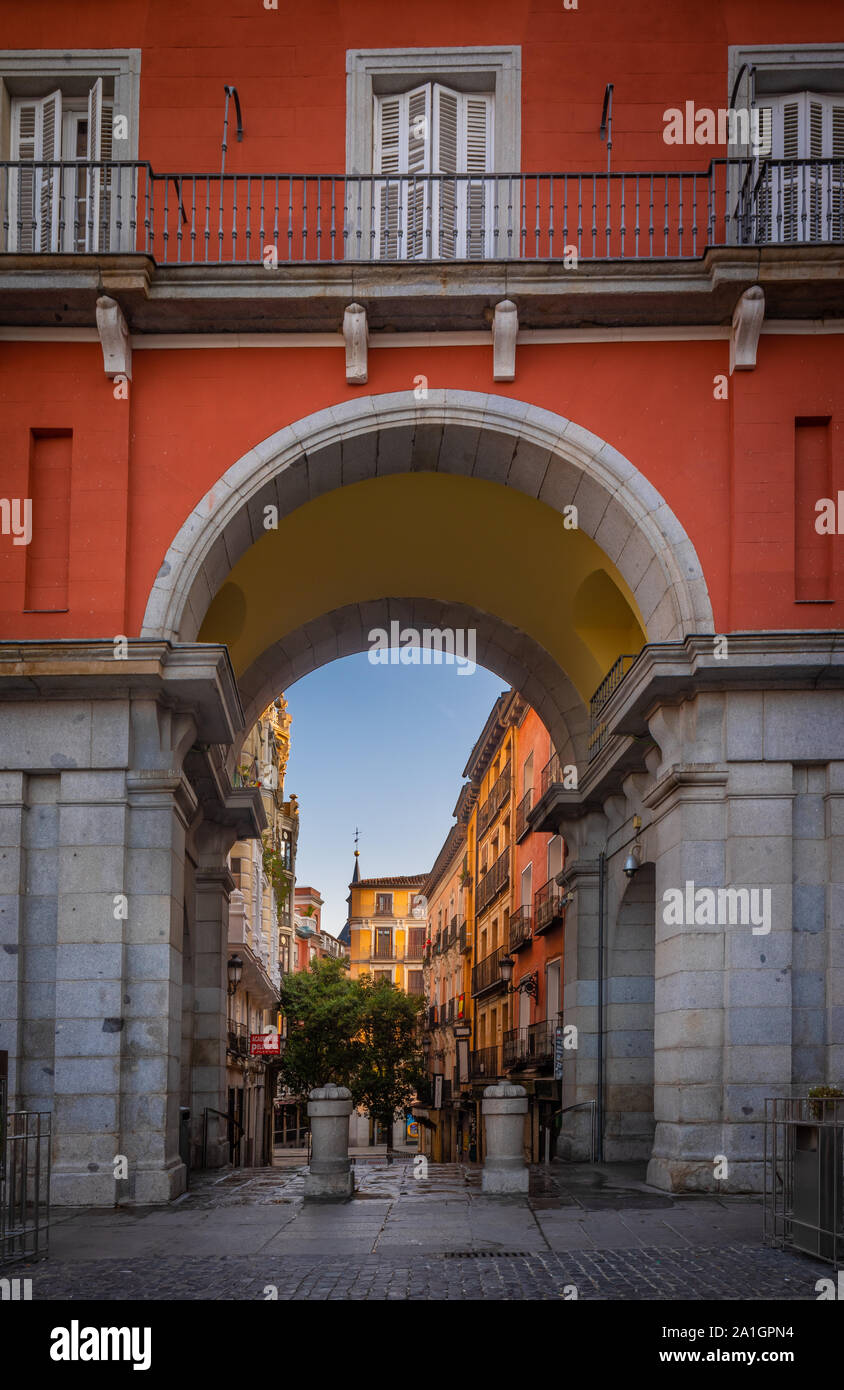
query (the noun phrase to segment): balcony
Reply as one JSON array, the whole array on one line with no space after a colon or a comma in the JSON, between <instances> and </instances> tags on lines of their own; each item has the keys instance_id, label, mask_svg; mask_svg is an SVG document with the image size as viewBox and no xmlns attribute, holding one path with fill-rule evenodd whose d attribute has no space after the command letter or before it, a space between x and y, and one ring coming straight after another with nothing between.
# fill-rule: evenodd
<instances>
[{"instance_id":1,"label":"balcony","mask_svg":"<svg viewBox=\"0 0 844 1390\"><path fill-rule=\"evenodd\" d=\"M562 768L558 755L555 752L542 770L541 777L541 795L543 798L551 786L557 783L562 783L563 779Z\"/></svg>"},{"instance_id":2,"label":"balcony","mask_svg":"<svg viewBox=\"0 0 844 1390\"><path fill-rule=\"evenodd\" d=\"M504 1069L508 1071L526 1070L547 1071L553 1070L556 1023L551 1021L543 1021L524 1028L517 1028L504 1033L503 1058Z\"/></svg>"},{"instance_id":3,"label":"balcony","mask_svg":"<svg viewBox=\"0 0 844 1390\"><path fill-rule=\"evenodd\" d=\"M429 1031L437 1026L437 1005L430 1005L424 1012L422 1016L424 1029Z\"/></svg>"},{"instance_id":4,"label":"balcony","mask_svg":"<svg viewBox=\"0 0 844 1390\"><path fill-rule=\"evenodd\" d=\"M225 174L191 171L156 173L147 161L2 161L2 253L143 253L162 265L267 264L271 246L279 264L562 259L570 247L580 260L631 261L697 259L707 247L814 244L844 241L844 160L836 158L786 160L716 159L703 171L570 172L473 175L414 174L396 177L275 173ZM87 199L77 200L78 170L86 171ZM474 208L470 228L459 211L469 200Z\"/></svg>"},{"instance_id":5,"label":"balcony","mask_svg":"<svg viewBox=\"0 0 844 1390\"><path fill-rule=\"evenodd\" d=\"M227 1051L238 1057L247 1057L249 1053L249 1032L246 1024L229 1020L227 1027Z\"/></svg>"},{"instance_id":6,"label":"balcony","mask_svg":"<svg viewBox=\"0 0 844 1390\"><path fill-rule=\"evenodd\" d=\"M54 325L54 301L43 291L33 261L61 276L64 322L95 328L91 257L105 294L117 289L130 332L331 332L343 343L338 327L349 300L349 265L357 267L359 296L367 305L369 331L479 330L490 304L505 296L518 300L520 330L582 326L587 298L589 325L617 328L646 323L724 325L743 290L758 282L765 292L767 317L825 317L844 235L841 207L844 163L840 158L800 161L716 160L697 172L554 173L381 177L280 174L156 173L146 161L0 162L0 255L10 256L0 288L3 324ZM473 225L445 209L465 205L470 192ZM826 248L801 260L793 253L799 247ZM78 185L91 195L76 202Z\"/></svg>"},{"instance_id":7,"label":"balcony","mask_svg":"<svg viewBox=\"0 0 844 1390\"><path fill-rule=\"evenodd\" d=\"M407 935L405 955L407 959L417 960L421 960L423 956L425 948L426 930L424 927L411 927L407 929Z\"/></svg>"},{"instance_id":8,"label":"balcony","mask_svg":"<svg viewBox=\"0 0 844 1390\"><path fill-rule=\"evenodd\" d=\"M394 948L392 941L380 940L376 938L373 955L373 958L377 960L391 960L395 959Z\"/></svg>"},{"instance_id":9,"label":"balcony","mask_svg":"<svg viewBox=\"0 0 844 1390\"><path fill-rule=\"evenodd\" d=\"M448 948L456 944L459 936L459 925L458 918L455 914L451 919L448 930Z\"/></svg>"},{"instance_id":10,"label":"balcony","mask_svg":"<svg viewBox=\"0 0 844 1390\"><path fill-rule=\"evenodd\" d=\"M459 949L462 954L469 954L472 950L472 939L466 922L465 921L460 924L458 939Z\"/></svg>"},{"instance_id":11,"label":"balcony","mask_svg":"<svg viewBox=\"0 0 844 1390\"><path fill-rule=\"evenodd\" d=\"M482 835L493 821L498 812L509 798L511 782L510 773L510 765L507 764L493 786L486 800L479 809L478 818L478 836Z\"/></svg>"},{"instance_id":12,"label":"balcony","mask_svg":"<svg viewBox=\"0 0 844 1390\"><path fill-rule=\"evenodd\" d=\"M509 952L517 952L530 943L532 939L532 915L530 905L524 905L510 916L509 923Z\"/></svg>"},{"instance_id":13,"label":"balcony","mask_svg":"<svg viewBox=\"0 0 844 1390\"><path fill-rule=\"evenodd\" d=\"M502 1075L501 1056L501 1046L491 1046L474 1051L470 1053L470 1076L472 1080L486 1080L491 1083L495 1081Z\"/></svg>"},{"instance_id":14,"label":"balcony","mask_svg":"<svg viewBox=\"0 0 844 1390\"><path fill-rule=\"evenodd\" d=\"M499 963L504 956L508 954L508 949L505 945L489 954L473 967L472 974L471 991L474 998L490 993L494 990L503 990L504 986L499 969Z\"/></svg>"},{"instance_id":15,"label":"balcony","mask_svg":"<svg viewBox=\"0 0 844 1390\"><path fill-rule=\"evenodd\" d=\"M563 921L564 911L562 903L563 891L553 878L538 890L534 896L534 935L539 935Z\"/></svg>"},{"instance_id":16,"label":"balcony","mask_svg":"<svg viewBox=\"0 0 844 1390\"><path fill-rule=\"evenodd\" d=\"M476 896L476 912L479 913L490 904L509 882L509 847L500 854L491 867L478 881Z\"/></svg>"},{"instance_id":17,"label":"balcony","mask_svg":"<svg viewBox=\"0 0 844 1390\"><path fill-rule=\"evenodd\" d=\"M530 828L528 822L528 817L533 805L533 790L531 787L518 804L516 811L515 833L516 843L520 842Z\"/></svg>"},{"instance_id":18,"label":"balcony","mask_svg":"<svg viewBox=\"0 0 844 1390\"><path fill-rule=\"evenodd\" d=\"M604 708L621 683L625 675L636 659L636 654L623 654L616 661L590 700L590 736L588 742L588 754L590 762L600 752L609 737L607 725L601 719L601 714Z\"/></svg>"}]
</instances>

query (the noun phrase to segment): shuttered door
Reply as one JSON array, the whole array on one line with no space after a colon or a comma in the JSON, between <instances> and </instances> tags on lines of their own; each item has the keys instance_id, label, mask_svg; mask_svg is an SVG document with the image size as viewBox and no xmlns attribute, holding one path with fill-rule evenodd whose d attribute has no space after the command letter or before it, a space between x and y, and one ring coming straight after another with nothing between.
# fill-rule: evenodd
<instances>
[{"instance_id":1,"label":"shuttered door","mask_svg":"<svg viewBox=\"0 0 844 1390\"><path fill-rule=\"evenodd\" d=\"M491 181L488 177L492 154L492 96L460 93L433 82L403 94L375 97L374 147L375 193L375 256L380 259L458 258L490 254L492 219ZM461 174L477 174L477 179L456 178Z\"/></svg>"},{"instance_id":2,"label":"shuttered door","mask_svg":"<svg viewBox=\"0 0 844 1390\"><path fill-rule=\"evenodd\" d=\"M12 222L10 229L10 249L25 253L36 251L46 252L59 249L60 174L58 169L30 167L12 171L10 179ZM61 92L57 91L40 100L21 100L15 104L12 158L21 161L59 160L61 156Z\"/></svg>"},{"instance_id":3,"label":"shuttered door","mask_svg":"<svg viewBox=\"0 0 844 1390\"><path fill-rule=\"evenodd\" d=\"M377 181L374 186L375 222L375 254L378 259L397 259L418 258L426 254L426 238L430 237L429 187L428 180L420 177L430 172L430 83L406 93L375 98L375 149L374 170Z\"/></svg>"},{"instance_id":4,"label":"shuttered door","mask_svg":"<svg viewBox=\"0 0 844 1390\"><path fill-rule=\"evenodd\" d=\"M782 162L763 167L759 177L757 203L759 240L786 243L806 241L820 242L841 239L844 234L842 196L844 177L844 97L804 92L772 100L762 113L762 130L770 129L772 160Z\"/></svg>"},{"instance_id":5,"label":"shuttered door","mask_svg":"<svg viewBox=\"0 0 844 1390\"><path fill-rule=\"evenodd\" d=\"M492 97L484 94L464 94L434 83L433 106L433 168L437 175L467 174L480 176L475 179L442 177L435 181L439 236L439 254L444 259L459 257L481 257L492 254L492 180L487 177L491 169L492 143Z\"/></svg>"}]
</instances>

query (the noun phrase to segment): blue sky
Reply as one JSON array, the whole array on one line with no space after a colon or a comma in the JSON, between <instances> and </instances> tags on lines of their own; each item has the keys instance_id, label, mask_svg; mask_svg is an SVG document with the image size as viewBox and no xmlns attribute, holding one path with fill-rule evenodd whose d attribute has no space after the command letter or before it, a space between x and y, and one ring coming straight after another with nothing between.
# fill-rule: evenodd
<instances>
[{"instance_id":1,"label":"blue sky","mask_svg":"<svg viewBox=\"0 0 844 1390\"><path fill-rule=\"evenodd\" d=\"M346 898L353 865L355 826L360 828L361 877L429 871L453 821L453 810L462 782L461 774L474 743L505 682L480 667L464 675L457 666L374 666L363 653L334 662L304 677L285 692L292 718L290 758L284 794L297 793L300 807L300 827L296 871L297 883L315 886L324 898L323 925L336 935L346 919Z\"/></svg>"}]
</instances>

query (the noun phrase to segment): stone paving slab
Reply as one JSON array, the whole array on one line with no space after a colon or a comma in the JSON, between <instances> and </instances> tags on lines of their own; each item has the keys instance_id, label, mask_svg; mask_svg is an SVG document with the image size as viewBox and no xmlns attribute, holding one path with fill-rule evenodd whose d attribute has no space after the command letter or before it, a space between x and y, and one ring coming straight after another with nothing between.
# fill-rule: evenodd
<instances>
[{"instance_id":1,"label":"stone paving slab","mask_svg":"<svg viewBox=\"0 0 844 1390\"><path fill-rule=\"evenodd\" d=\"M810 1259L758 1247L734 1246L703 1251L653 1249L533 1253L520 1256L440 1258L434 1255L407 1256L365 1255L354 1252L244 1256L179 1257L46 1263L15 1267L33 1280L32 1300L263 1300L269 1285L280 1300L356 1299L542 1301L571 1299L575 1289L578 1299L639 1301L719 1299L728 1301L761 1300L815 1301L815 1282L827 1268Z\"/></svg>"},{"instance_id":2,"label":"stone paving slab","mask_svg":"<svg viewBox=\"0 0 844 1390\"><path fill-rule=\"evenodd\" d=\"M430 1164L428 1179L417 1179L410 1158L387 1165L383 1159L356 1164L356 1197L340 1204L304 1204L302 1166L192 1175L191 1190L165 1208L132 1208L104 1211L58 1210L52 1229L50 1261L31 1266L34 1298L262 1298L265 1284L277 1286L279 1298L564 1298L567 1285L576 1284L579 1297L632 1299L689 1298L763 1299L780 1297L814 1299L816 1279L828 1274L828 1267L807 1258L762 1247L760 1208L755 1199L661 1194L623 1173L579 1167L534 1170L529 1196L489 1197L481 1192L479 1169Z\"/></svg>"}]
</instances>

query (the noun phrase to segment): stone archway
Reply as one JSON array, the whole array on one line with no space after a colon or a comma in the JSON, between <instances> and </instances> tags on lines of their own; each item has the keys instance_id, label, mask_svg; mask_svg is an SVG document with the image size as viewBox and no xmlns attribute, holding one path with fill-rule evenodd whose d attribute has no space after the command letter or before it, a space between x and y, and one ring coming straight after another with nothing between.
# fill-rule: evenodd
<instances>
[{"instance_id":1,"label":"stone archway","mask_svg":"<svg viewBox=\"0 0 844 1390\"><path fill-rule=\"evenodd\" d=\"M426 401L417 403L404 392L356 399L321 411L285 427L241 456L197 505L170 546L147 602L141 636L182 642L195 640L213 595L242 555L263 536L263 507L276 506L280 517L333 489L402 472L443 472L493 481L530 496L560 512L574 503L580 529L599 545L629 587L652 641L678 641L691 632L714 631L712 609L699 560L687 533L662 497L634 465L607 442L565 417L510 398L457 390L431 390Z\"/></svg>"}]
</instances>

